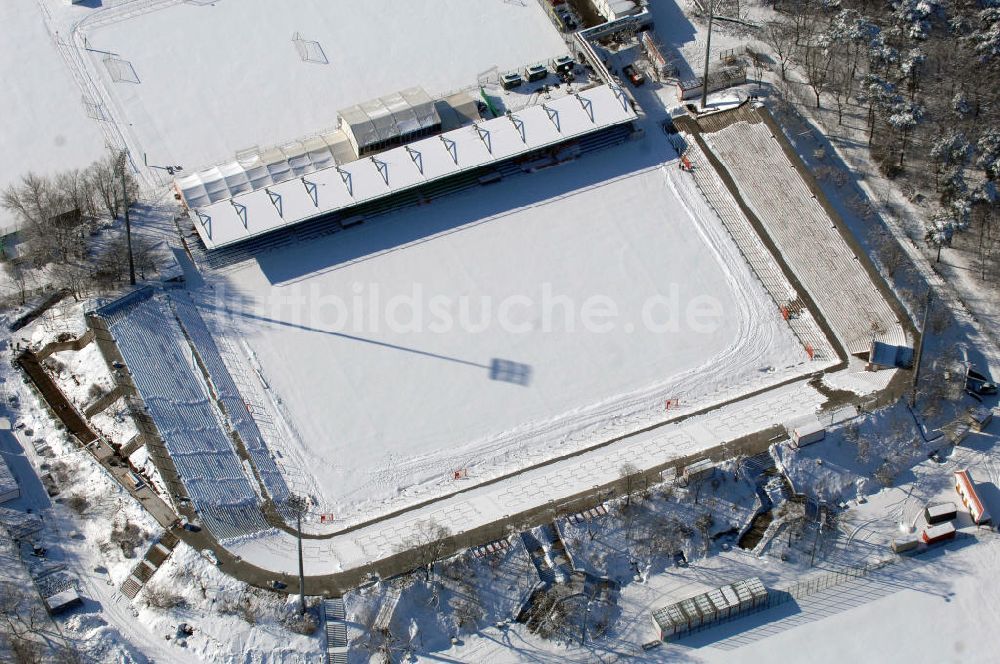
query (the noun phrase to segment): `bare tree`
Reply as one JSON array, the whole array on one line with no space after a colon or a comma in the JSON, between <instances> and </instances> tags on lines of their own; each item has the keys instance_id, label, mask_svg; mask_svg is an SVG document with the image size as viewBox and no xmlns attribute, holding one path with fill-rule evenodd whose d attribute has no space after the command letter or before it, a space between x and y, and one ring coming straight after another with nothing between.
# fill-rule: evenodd
<instances>
[{"instance_id":1,"label":"bare tree","mask_svg":"<svg viewBox=\"0 0 1000 664\"><path fill-rule=\"evenodd\" d=\"M7 262L6 266L8 276L21 306L25 305L32 278L29 266L25 264L24 260L19 258L15 258Z\"/></svg>"},{"instance_id":2,"label":"bare tree","mask_svg":"<svg viewBox=\"0 0 1000 664\"><path fill-rule=\"evenodd\" d=\"M896 239L889 233L881 229L871 232L871 239L875 249L875 253L885 272L890 279L894 278L900 267L904 265L906 258L905 254Z\"/></svg>"},{"instance_id":3,"label":"bare tree","mask_svg":"<svg viewBox=\"0 0 1000 664\"><path fill-rule=\"evenodd\" d=\"M821 45L811 45L803 48L803 56L802 61L804 74L807 82L815 97L816 109L821 108L821 94L826 92L831 83L831 64L833 56L833 51Z\"/></svg>"},{"instance_id":4,"label":"bare tree","mask_svg":"<svg viewBox=\"0 0 1000 664\"><path fill-rule=\"evenodd\" d=\"M144 236L135 234L133 230L132 244L133 246L133 257L135 269L139 274L139 278L144 280L151 273L156 269L155 254L157 243ZM127 245L123 237L123 243L124 251L127 252ZM126 254L126 264L127 262L127 253Z\"/></svg>"},{"instance_id":5,"label":"bare tree","mask_svg":"<svg viewBox=\"0 0 1000 664\"><path fill-rule=\"evenodd\" d=\"M882 464L875 470L874 477L883 487L891 487L895 481L896 475L896 470L893 464L888 460L884 460Z\"/></svg>"},{"instance_id":6,"label":"bare tree","mask_svg":"<svg viewBox=\"0 0 1000 664\"><path fill-rule=\"evenodd\" d=\"M54 187L67 208L79 210L83 218L88 221L96 216L97 211L94 192L91 188L84 171L77 169L72 169L57 174L54 181ZM80 240L85 239L81 233Z\"/></svg>"},{"instance_id":7,"label":"bare tree","mask_svg":"<svg viewBox=\"0 0 1000 664\"><path fill-rule=\"evenodd\" d=\"M429 581L434 562L442 558L447 553L449 546L450 530L432 519L419 522L415 525L413 535L401 543L398 549L401 552L410 552L413 556L418 567L423 566L425 570L425 580Z\"/></svg>"},{"instance_id":8,"label":"bare tree","mask_svg":"<svg viewBox=\"0 0 1000 664\"><path fill-rule=\"evenodd\" d=\"M706 556L709 552L711 543L710 530L714 523L713 515L709 512L704 512L697 517L694 524L703 540L704 552Z\"/></svg>"},{"instance_id":9,"label":"bare tree","mask_svg":"<svg viewBox=\"0 0 1000 664\"><path fill-rule=\"evenodd\" d=\"M9 185L2 195L2 206L17 215L21 221L30 224L43 224L49 216L51 211L53 194L50 182L45 178L29 172L22 176L19 185Z\"/></svg>"},{"instance_id":10,"label":"bare tree","mask_svg":"<svg viewBox=\"0 0 1000 664\"><path fill-rule=\"evenodd\" d=\"M16 581L4 579L0 583L0 654L4 650L2 641L6 641L6 645L13 662L29 664L44 660L45 652L51 650L47 633L50 621L38 598L30 596L33 590L19 585Z\"/></svg>"},{"instance_id":11,"label":"bare tree","mask_svg":"<svg viewBox=\"0 0 1000 664\"><path fill-rule=\"evenodd\" d=\"M120 153L114 152L109 154L89 167L86 172L86 177L100 204L111 218L117 218L123 211L122 170L123 165ZM127 170L124 176L129 200L134 202L138 193L138 184Z\"/></svg>"},{"instance_id":12,"label":"bare tree","mask_svg":"<svg viewBox=\"0 0 1000 664\"><path fill-rule=\"evenodd\" d=\"M785 22L781 21L772 21L764 24L760 32L761 40L770 48L777 58L780 69L781 81L787 81L787 66L791 62L794 51L794 35Z\"/></svg>"},{"instance_id":13,"label":"bare tree","mask_svg":"<svg viewBox=\"0 0 1000 664\"><path fill-rule=\"evenodd\" d=\"M619 468L619 477L623 479L624 483L625 501L625 507L630 506L632 494L638 491L638 482L641 472L633 463L627 462Z\"/></svg>"}]
</instances>

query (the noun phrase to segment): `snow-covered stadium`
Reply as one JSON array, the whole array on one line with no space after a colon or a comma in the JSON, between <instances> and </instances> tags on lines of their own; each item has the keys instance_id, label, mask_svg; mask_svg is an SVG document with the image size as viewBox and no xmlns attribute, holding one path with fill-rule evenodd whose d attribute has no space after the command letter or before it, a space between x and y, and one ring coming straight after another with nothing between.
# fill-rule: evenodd
<instances>
[{"instance_id":1,"label":"snow-covered stadium","mask_svg":"<svg viewBox=\"0 0 1000 664\"><path fill-rule=\"evenodd\" d=\"M144 289L95 310L90 318L109 363L123 362L166 489L183 513L189 500L208 529L242 559L267 569L290 571L294 560L284 506L292 494L308 498L315 574L358 568L395 554L426 518L471 531L614 484L624 466L653 474L678 458L702 455L811 413L823 398L805 382L835 367L869 391L884 387L888 377L857 370L874 339L899 347L909 344L899 313L767 123L769 118L749 106L672 127L665 99L628 90L605 64L606 54L583 33L561 36L539 3L449 1L432 15L416 3L360 2L335 13L316 0L275 12L262 0L237 3L180 3L152 12L104 11L77 29L95 90L135 155L170 167L174 195L188 213L176 221L185 243L175 251L187 279L184 288ZM387 38L371 41L368 27L376 21ZM145 172L151 183L166 184L162 170ZM230 23L253 24L253 32L224 29Z\"/></svg>"}]
</instances>

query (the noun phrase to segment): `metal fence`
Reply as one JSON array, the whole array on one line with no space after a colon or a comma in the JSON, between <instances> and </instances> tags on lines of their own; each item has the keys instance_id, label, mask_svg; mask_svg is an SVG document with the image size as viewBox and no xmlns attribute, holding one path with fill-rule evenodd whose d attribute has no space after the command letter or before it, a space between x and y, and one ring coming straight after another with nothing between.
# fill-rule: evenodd
<instances>
[{"instance_id":1,"label":"metal fence","mask_svg":"<svg viewBox=\"0 0 1000 664\"><path fill-rule=\"evenodd\" d=\"M899 558L892 558L859 565L844 567L796 583L783 590L777 589L769 591L768 606L776 606L794 599L801 599L859 578L862 578L897 562Z\"/></svg>"}]
</instances>

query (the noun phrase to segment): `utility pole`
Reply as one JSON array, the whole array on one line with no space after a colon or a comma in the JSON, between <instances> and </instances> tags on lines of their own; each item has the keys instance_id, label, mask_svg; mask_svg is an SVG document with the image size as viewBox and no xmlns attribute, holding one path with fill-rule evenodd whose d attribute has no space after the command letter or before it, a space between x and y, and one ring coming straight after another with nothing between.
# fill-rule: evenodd
<instances>
[{"instance_id":1,"label":"utility pole","mask_svg":"<svg viewBox=\"0 0 1000 664\"><path fill-rule=\"evenodd\" d=\"M709 72L711 41L714 13L714 8L715 0L705 0L708 8L708 31L706 44L703 80L703 89L701 101L701 109L704 110L707 104L707 100L709 80Z\"/></svg>"},{"instance_id":2,"label":"utility pole","mask_svg":"<svg viewBox=\"0 0 1000 664\"><path fill-rule=\"evenodd\" d=\"M130 285L134 286L136 283L130 224L127 179L126 168L128 157L128 151L126 147L121 154L120 170L122 190L122 195L128 252Z\"/></svg>"}]
</instances>

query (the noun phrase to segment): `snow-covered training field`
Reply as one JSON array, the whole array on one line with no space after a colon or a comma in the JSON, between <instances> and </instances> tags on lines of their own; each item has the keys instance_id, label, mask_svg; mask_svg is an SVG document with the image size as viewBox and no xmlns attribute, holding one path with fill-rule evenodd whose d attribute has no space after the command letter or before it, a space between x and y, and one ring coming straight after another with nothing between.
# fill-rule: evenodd
<instances>
[{"instance_id":1,"label":"snow-covered training field","mask_svg":"<svg viewBox=\"0 0 1000 664\"><path fill-rule=\"evenodd\" d=\"M88 117L79 89L74 83L45 27L41 13L34 2L0 2L0 59L4 64L4 93L0 97L0 112L4 125L0 135L0 189L4 189L29 171L42 175L50 175L59 170L84 167L104 156L104 138L97 122ZM13 215L0 208L0 228L13 222Z\"/></svg>"},{"instance_id":2,"label":"snow-covered training field","mask_svg":"<svg viewBox=\"0 0 1000 664\"><path fill-rule=\"evenodd\" d=\"M202 308L243 364L257 369L255 403L270 404L291 434L272 442L293 486L319 498L321 510L350 520L459 488L452 472L466 468L472 482L498 476L748 392L816 369L688 176L672 164L628 170L650 146L642 143L623 146L573 163L384 217L357 229L267 252L240 268L209 276L214 289L203 291ZM626 173L604 180L607 163L615 163Z\"/></svg>"},{"instance_id":3,"label":"snow-covered training field","mask_svg":"<svg viewBox=\"0 0 1000 664\"><path fill-rule=\"evenodd\" d=\"M209 3L177 3L145 13L128 12L109 22L98 14L80 27L89 47L89 66L130 124L128 130L153 164L180 164L189 172L233 157L237 150L273 145L336 127L339 109L419 85L432 96L476 86L479 74L497 67L501 71L545 61L566 52L566 46L538 2L516 3L501 0L410 2L387 0L244 0Z\"/></svg>"}]
</instances>

